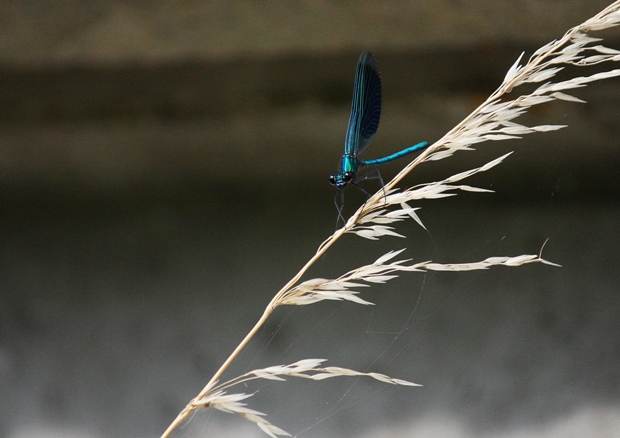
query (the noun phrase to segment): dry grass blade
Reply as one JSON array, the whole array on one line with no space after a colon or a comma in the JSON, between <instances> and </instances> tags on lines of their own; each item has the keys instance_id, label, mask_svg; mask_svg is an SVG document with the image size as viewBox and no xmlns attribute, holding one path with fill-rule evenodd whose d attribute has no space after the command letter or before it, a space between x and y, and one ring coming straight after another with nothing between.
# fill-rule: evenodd
<instances>
[{"instance_id":1,"label":"dry grass blade","mask_svg":"<svg viewBox=\"0 0 620 438\"><path fill-rule=\"evenodd\" d=\"M237 414L248 420L257 424L265 433L274 438L278 436L292 436L287 432L270 423L263 417L265 414L247 407L241 402L254 394L239 393L235 394L227 394L224 389L252 380L261 378L271 380L284 381L287 376L314 380L318 381L334 377L369 377L384 383L406 386L421 386L412 382L400 379L396 379L379 373L365 373L341 367L329 367L321 368L320 364L326 359L305 359L289 365L281 365L255 370L224 383L212 387L209 393L195 399L188 405L194 409L201 408L212 408L229 413Z\"/></svg>"}]
</instances>

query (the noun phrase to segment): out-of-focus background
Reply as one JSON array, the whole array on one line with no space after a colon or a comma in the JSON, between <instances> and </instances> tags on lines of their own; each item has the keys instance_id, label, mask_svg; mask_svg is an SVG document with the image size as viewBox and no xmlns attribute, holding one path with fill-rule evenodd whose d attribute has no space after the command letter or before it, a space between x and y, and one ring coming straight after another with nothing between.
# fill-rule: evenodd
<instances>
[{"instance_id":1,"label":"out-of-focus background","mask_svg":"<svg viewBox=\"0 0 620 438\"><path fill-rule=\"evenodd\" d=\"M355 64L362 49L375 52L383 73L384 109L379 132L364 158L381 157L422 140L436 140L484 100L523 50L528 54L603 9L610 0L263 1L63 1L0 1L0 438L74 438L157 437L201 388L256 321L270 298L308 259L335 225L334 189L326 181L340 158L350 106ZM237 389L258 394L247 402L274 423L299 437L620 437L620 80L608 80L575 92L586 104L556 103L533 109L522 121L529 124L568 124L566 129L508 142L486 143L450 159L421 166L405 182L412 184L440 179L514 150L507 162L468 183L496 191L424 202L419 213L427 231L411 221L398 228L408 239L386 238L377 243L346 236L313 268L308 277L334 277L392 250L407 247L404 257L448 263L480 260L489 256L537 253L548 237L543 256L564 267L537 265L467 273L415 273L362 292L375 306L334 303L278 310L225 377L260 367L314 357L330 359L328 364L383 373L425 385L420 388L398 388L362 379L261 383ZM265 437L255 426L238 417L201 412L174 436L184 437ZM347 214L363 201L364 194L348 189ZM607 46L620 47L620 28L605 33ZM382 166L383 179L390 179L404 163Z\"/></svg>"}]
</instances>

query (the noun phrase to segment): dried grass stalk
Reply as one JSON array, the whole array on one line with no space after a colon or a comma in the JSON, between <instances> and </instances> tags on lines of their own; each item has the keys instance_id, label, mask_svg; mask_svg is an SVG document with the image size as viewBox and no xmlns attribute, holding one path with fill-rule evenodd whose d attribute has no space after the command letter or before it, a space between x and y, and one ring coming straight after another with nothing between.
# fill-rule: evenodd
<instances>
[{"instance_id":1,"label":"dried grass stalk","mask_svg":"<svg viewBox=\"0 0 620 438\"><path fill-rule=\"evenodd\" d=\"M373 263L353 270L336 279L313 279L298 283L304 273L345 233L352 233L364 238L375 240L385 236L405 237L394 231L390 224L410 218L423 226L416 213L417 207L411 207L408 202L452 196L458 191L488 192L488 190L455 183L500 164L509 154L500 157L478 168L463 172L440 181L399 190L395 187L410 171L423 162L440 160L452 156L456 151L473 150L473 145L484 142L519 138L526 134L561 129L566 125L544 125L529 127L513 121L533 106L556 100L583 102L565 91L586 86L590 82L620 76L620 69L613 69L603 72L556 82L550 81L566 66L588 66L620 60L620 51L597 44L601 39L588 36L590 32L616 27L620 22L620 0L616 2L582 24L571 29L560 39L552 41L536 51L525 64L521 66L522 54L508 71L501 85L490 97L461 122L411 162L355 212L344 226L322 243L313 257L272 299L261 318L196 398L190 402L163 434L165 438L196 409L213 408L239 415L255 423L269 436L290 436L287 432L269 423L260 412L247 408L243 401L253 394L226 394L227 390L233 386L254 379L283 380L286 376L318 380L340 376L365 376L396 385L418 386L413 383L375 373L364 373L340 367L320 367L324 359L307 359L291 364L258 369L221 384L216 383L222 374L277 307L285 305L306 305L325 300L344 300L363 305L373 304L359 297L359 293L351 288L366 287L374 283L382 283L396 277L398 272L416 272L428 270L455 271L487 269L493 266L517 266L539 262L554 265L538 255L524 255L513 257L491 257L479 262L442 264L430 262L407 264L411 259L393 261L403 250L388 252ZM511 100L506 95L523 84L540 84L534 91L517 95Z\"/></svg>"}]
</instances>

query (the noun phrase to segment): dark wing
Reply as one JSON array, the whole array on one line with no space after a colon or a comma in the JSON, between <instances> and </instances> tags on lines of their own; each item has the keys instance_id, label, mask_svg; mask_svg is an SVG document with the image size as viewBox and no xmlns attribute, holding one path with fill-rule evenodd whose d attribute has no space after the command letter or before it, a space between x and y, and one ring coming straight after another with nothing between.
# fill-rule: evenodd
<instances>
[{"instance_id":1,"label":"dark wing","mask_svg":"<svg viewBox=\"0 0 620 438\"><path fill-rule=\"evenodd\" d=\"M378 128L381 111L381 78L378 64L373 54L369 52L363 52L360 56L357 66L354 87L352 106L345 142L345 154L357 155L369 145Z\"/></svg>"}]
</instances>

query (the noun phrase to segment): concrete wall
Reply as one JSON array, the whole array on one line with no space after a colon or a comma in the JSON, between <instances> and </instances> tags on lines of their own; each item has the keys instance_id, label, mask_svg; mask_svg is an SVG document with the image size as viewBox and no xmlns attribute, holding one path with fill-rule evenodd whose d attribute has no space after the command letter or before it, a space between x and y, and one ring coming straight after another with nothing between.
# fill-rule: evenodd
<instances>
[{"instance_id":1,"label":"concrete wall","mask_svg":"<svg viewBox=\"0 0 620 438\"><path fill-rule=\"evenodd\" d=\"M563 34L566 30L607 6L606 1L534 1L530 0L512 1L425 1L311 2L249 1L207 2L163 0L135 2L111 1L69 1L58 4L37 1L3 2L0 12L2 17L0 62L12 65L39 65L153 63L171 62L188 59L210 61L247 55L265 57L304 52L323 54L348 50L371 49L419 51L447 47L468 47L484 44L526 43L535 44Z\"/></svg>"},{"instance_id":2,"label":"concrete wall","mask_svg":"<svg viewBox=\"0 0 620 438\"><path fill-rule=\"evenodd\" d=\"M427 1L376 2L200 2L196 1L86 2L0 1L0 437L156 437L199 390L255 322L268 300L305 262L335 226L334 189L326 182L341 155L356 60L362 50L373 50L382 68L384 103L380 129L366 157L383 156L421 140L436 140L492 93L521 51L530 52L606 7L609 1ZM422 167L407 181L411 184L443 178L515 149L508 162L470 183L496 191L419 204L426 231L411 223L398 228L408 239L366 243L352 237L342 241L309 273L313 277L335 277L392 249L407 247L407 258L463 263L492 256L536 253L549 237L544 256L564 267L533 266L459 274L413 274L363 293L376 307L331 303L278 311L229 373L231 377L255 368L313 357L328 357L330 364L387 374L424 384L423 388L392 388L355 379L316 385L291 381L240 389L258 393L249 406L267 413L271 421L297 436L416 437L618 436L620 428L618 219L620 82L611 80L576 92L587 104L558 103L537 108L524 119L529 124L569 124L566 130L529 136L524 140L481 145L478 150ZM263 436L242 419L209 413L197 416L176 436ZM363 194L347 190L347 212L363 201ZM605 33L609 46L620 47L620 30ZM384 179L398 172L400 163L382 167Z\"/></svg>"}]
</instances>

